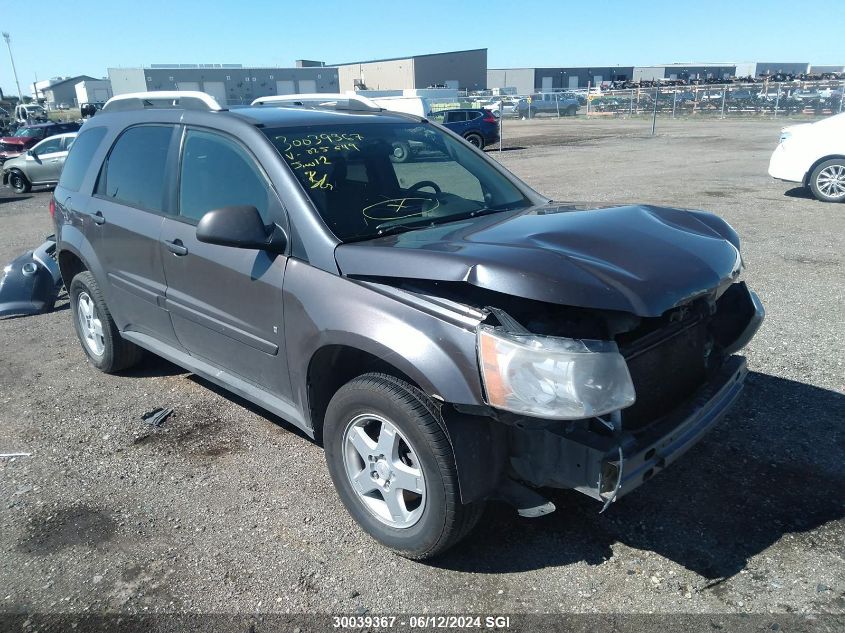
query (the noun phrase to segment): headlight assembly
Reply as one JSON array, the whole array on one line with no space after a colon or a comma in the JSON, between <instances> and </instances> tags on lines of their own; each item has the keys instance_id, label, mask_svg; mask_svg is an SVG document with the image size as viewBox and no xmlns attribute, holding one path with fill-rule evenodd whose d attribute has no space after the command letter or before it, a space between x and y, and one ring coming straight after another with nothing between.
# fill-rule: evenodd
<instances>
[{"instance_id":1,"label":"headlight assembly","mask_svg":"<svg viewBox=\"0 0 845 633\"><path fill-rule=\"evenodd\" d=\"M614 342L581 340L507 332L500 328L482 325L478 329L478 352L482 378L488 404L499 409L532 416L554 419L579 419L597 416L629 406L635 402L635 393L627 365Z\"/></svg>"}]
</instances>

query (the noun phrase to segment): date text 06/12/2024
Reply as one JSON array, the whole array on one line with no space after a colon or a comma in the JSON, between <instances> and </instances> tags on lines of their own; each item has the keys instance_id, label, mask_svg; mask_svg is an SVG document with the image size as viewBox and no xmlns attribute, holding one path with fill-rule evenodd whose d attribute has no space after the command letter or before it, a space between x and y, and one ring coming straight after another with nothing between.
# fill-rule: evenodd
<instances>
[{"instance_id":1,"label":"date text 06/12/2024","mask_svg":"<svg viewBox=\"0 0 845 633\"><path fill-rule=\"evenodd\" d=\"M511 624L509 616L490 616L426 615L398 617L399 616L360 615L362 616L332 616L332 627L339 629L358 628L390 629L396 626L425 629L429 628L496 629L509 629Z\"/></svg>"}]
</instances>

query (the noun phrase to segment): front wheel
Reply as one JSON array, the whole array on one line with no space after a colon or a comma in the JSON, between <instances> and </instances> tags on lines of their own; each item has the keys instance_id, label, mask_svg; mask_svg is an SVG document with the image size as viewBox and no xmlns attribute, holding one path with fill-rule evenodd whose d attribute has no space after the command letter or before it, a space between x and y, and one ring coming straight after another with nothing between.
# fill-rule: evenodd
<instances>
[{"instance_id":1,"label":"front wheel","mask_svg":"<svg viewBox=\"0 0 845 633\"><path fill-rule=\"evenodd\" d=\"M816 167L811 174L809 181L810 187L813 194L817 199L827 202L838 202L845 201L845 159L832 159L823 162Z\"/></svg>"},{"instance_id":2,"label":"front wheel","mask_svg":"<svg viewBox=\"0 0 845 633\"><path fill-rule=\"evenodd\" d=\"M389 375L370 373L354 379L339 389L328 406L324 431L324 444L328 468L341 500L350 514L368 534L382 544L409 558L419 560L433 557L453 546L466 536L477 523L483 511L483 502L463 506L460 500L455 460L450 443L438 419L439 413L425 395L409 383Z\"/></svg>"},{"instance_id":3,"label":"front wheel","mask_svg":"<svg viewBox=\"0 0 845 633\"><path fill-rule=\"evenodd\" d=\"M12 189L17 193L28 193L31 189L31 184L24 174L17 170L12 170L9 174L9 183Z\"/></svg>"}]
</instances>

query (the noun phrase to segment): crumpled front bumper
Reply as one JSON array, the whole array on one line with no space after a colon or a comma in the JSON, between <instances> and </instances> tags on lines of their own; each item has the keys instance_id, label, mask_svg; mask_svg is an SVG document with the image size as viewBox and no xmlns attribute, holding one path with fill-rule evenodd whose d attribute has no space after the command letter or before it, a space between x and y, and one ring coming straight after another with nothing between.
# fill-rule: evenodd
<instances>
[{"instance_id":1,"label":"crumpled front bumper","mask_svg":"<svg viewBox=\"0 0 845 633\"><path fill-rule=\"evenodd\" d=\"M18 257L3 268L0 277L0 317L14 315L26 315L49 311L53 307L62 283L59 267L54 258L56 243L54 237L50 236L41 246Z\"/></svg>"},{"instance_id":2,"label":"crumpled front bumper","mask_svg":"<svg viewBox=\"0 0 845 633\"><path fill-rule=\"evenodd\" d=\"M745 357L734 355L727 358L720 369L683 404L641 432L631 432L608 421L605 428L598 431L577 423L561 423L535 427L511 427L508 438L511 476L534 486L575 489L608 505L638 487L678 459L698 442L722 419L739 397L748 373ZM736 333L736 339L726 350L728 354L737 351L749 342L761 325L766 311L755 293L745 290L750 314L746 325Z\"/></svg>"},{"instance_id":3,"label":"crumpled front bumper","mask_svg":"<svg viewBox=\"0 0 845 633\"><path fill-rule=\"evenodd\" d=\"M719 422L739 397L747 372L745 357L732 356L724 364L719 373L697 391L690 400L642 434L633 434L623 430L618 433L599 433L574 425L559 424L543 428L512 428L510 434L510 466L517 479L538 487L571 488L606 503L617 499L632 491L679 458Z\"/></svg>"},{"instance_id":4,"label":"crumpled front bumper","mask_svg":"<svg viewBox=\"0 0 845 633\"><path fill-rule=\"evenodd\" d=\"M645 437L639 438L635 447L630 447L628 454L623 448L621 461L617 458L603 460L601 480L598 487L599 497L604 500L619 498L630 492L678 459L704 437L724 416L736 401L742 390L747 373L745 357L733 356L727 361L718 375L701 389L689 403L677 410Z\"/></svg>"}]
</instances>

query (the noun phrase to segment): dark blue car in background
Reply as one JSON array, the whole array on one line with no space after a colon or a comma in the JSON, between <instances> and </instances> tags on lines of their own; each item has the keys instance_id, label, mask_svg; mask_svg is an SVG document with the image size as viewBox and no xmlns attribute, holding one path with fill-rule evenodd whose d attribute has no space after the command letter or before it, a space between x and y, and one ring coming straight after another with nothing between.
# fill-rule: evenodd
<instances>
[{"instance_id":1,"label":"dark blue car in background","mask_svg":"<svg viewBox=\"0 0 845 633\"><path fill-rule=\"evenodd\" d=\"M499 122L490 110L480 109L452 109L432 113L429 118L440 123L480 149L499 141Z\"/></svg>"}]
</instances>

